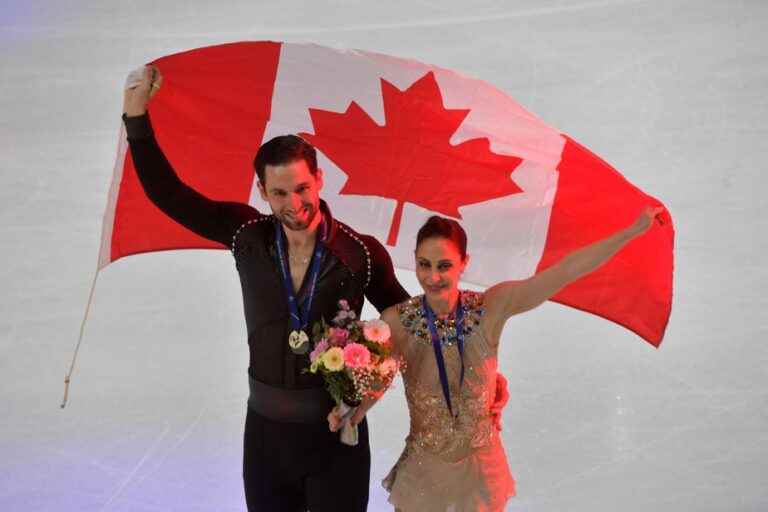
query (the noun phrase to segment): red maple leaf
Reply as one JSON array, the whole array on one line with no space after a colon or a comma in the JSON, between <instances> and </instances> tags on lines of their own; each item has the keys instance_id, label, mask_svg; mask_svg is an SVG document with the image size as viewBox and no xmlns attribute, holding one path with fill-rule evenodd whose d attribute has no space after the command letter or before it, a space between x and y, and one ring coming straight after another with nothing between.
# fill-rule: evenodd
<instances>
[{"instance_id":1,"label":"red maple leaf","mask_svg":"<svg viewBox=\"0 0 768 512\"><path fill-rule=\"evenodd\" d=\"M429 72L403 91L381 78L385 123L381 127L353 100L344 114L309 108L315 134L301 134L336 164L349 178L341 189L340 194L371 195L393 199L397 202L387 242L391 247L396 244L404 203L409 202L435 212L460 219L459 206L481 202L523 191L510 179L510 174L521 162L520 158L491 153L488 138L471 139L453 146L449 141L471 110L467 109L444 109L441 93L433 72Z\"/></svg>"}]
</instances>

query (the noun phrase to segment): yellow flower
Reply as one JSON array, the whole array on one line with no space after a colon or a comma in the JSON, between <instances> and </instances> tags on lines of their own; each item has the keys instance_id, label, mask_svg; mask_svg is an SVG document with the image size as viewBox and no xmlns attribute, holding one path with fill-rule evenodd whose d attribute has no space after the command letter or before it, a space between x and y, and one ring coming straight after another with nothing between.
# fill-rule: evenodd
<instances>
[{"instance_id":1,"label":"yellow flower","mask_svg":"<svg viewBox=\"0 0 768 512\"><path fill-rule=\"evenodd\" d=\"M344 367L344 354L343 350L339 347L332 347L325 352L322 357L325 368L330 371L341 371Z\"/></svg>"}]
</instances>

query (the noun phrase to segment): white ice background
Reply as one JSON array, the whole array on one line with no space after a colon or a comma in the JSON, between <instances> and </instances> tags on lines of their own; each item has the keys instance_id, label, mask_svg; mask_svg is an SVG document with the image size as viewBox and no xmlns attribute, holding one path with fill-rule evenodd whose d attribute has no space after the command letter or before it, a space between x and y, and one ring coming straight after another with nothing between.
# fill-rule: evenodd
<instances>
[{"instance_id":1,"label":"white ice background","mask_svg":"<svg viewBox=\"0 0 768 512\"><path fill-rule=\"evenodd\" d=\"M504 443L519 490L508 511L768 511L765 470L768 457L768 301L766 179L768 99L768 4L762 1L670 0L377 1L281 2L6 0L0 3L0 494L0 511L244 511L241 480L242 432L245 411L247 351L239 285L230 255L223 251L177 251L124 258L101 272L67 408L59 409L63 380L75 343L97 257L101 224L116 148L123 80L129 70L159 56L204 45L243 40L272 39L365 49L425 61L491 82L544 120L599 153L638 186L665 202L675 219L677 235L674 307L665 341L659 351L613 323L552 303L509 321L502 342L499 365L509 380L511 399L504 413ZM378 483L400 452L408 420L401 386L370 413L373 461L370 511L390 510ZM411 273L398 273L411 293L419 290Z\"/></svg>"}]
</instances>

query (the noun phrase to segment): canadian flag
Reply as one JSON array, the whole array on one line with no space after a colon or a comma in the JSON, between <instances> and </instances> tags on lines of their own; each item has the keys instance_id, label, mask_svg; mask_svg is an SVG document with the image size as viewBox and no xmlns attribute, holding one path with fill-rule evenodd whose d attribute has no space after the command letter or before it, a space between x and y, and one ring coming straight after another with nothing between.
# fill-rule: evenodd
<instances>
[{"instance_id":1,"label":"canadian flag","mask_svg":"<svg viewBox=\"0 0 768 512\"><path fill-rule=\"evenodd\" d=\"M410 60L362 51L273 42L241 42L197 49L157 59L154 63L163 73L163 87L149 105L158 141L182 180L203 194L218 200L249 202L265 213L270 208L259 199L252 160L261 143L279 134L298 133L316 146L325 181L322 194L338 219L385 242L397 267L412 269L416 233L427 217L435 213L458 219L467 230L472 261L463 279L481 285L529 277L572 251L630 225L645 205L662 205L627 181L612 167L578 143L544 123L495 87L452 71ZM662 223L631 242L604 266L561 291L551 300L616 321L656 346L660 345L671 309L674 230L668 214ZM197 236L163 215L144 195L131 161L125 137L122 133L105 217L99 268L130 254L181 248L223 248Z\"/></svg>"}]
</instances>

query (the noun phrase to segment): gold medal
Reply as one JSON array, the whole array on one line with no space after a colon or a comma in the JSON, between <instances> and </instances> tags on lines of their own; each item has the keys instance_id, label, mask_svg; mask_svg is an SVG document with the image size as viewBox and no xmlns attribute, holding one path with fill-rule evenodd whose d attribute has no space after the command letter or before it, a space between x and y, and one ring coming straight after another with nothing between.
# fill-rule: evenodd
<instances>
[{"instance_id":1,"label":"gold medal","mask_svg":"<svg viewBox=\"0 0 768 512\"><path fill-rule=\"evenodd\" d=\"M290 334L288 340L289 345L292 351L296 354L304 354L308 352L309 346L309 338L307 334L302 330L293 330Z\"/></svg>"}]
</instances>

